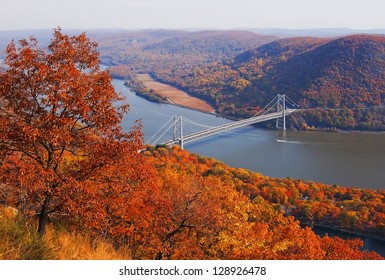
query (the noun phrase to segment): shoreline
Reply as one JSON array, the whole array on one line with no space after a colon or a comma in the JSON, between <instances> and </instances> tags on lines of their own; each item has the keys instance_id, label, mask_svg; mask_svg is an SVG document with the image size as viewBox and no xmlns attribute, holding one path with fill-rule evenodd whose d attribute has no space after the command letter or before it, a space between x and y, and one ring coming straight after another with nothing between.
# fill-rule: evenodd
<instances>
[{"instance_id":1,"label":"shoreline","mask_svg":"<svg viewBox=\"0 0 385 280\"><path fill-rule=\"evenodd\" d=\"M191 96L186 92L164 83L159 82L155 80L148 74L140 74L145 75L151 79L155 83L172 88L178 92L184 93L186 99L186 95L190 101L193 100L197 103L198 99L200 104L204 104L209 106L210 110L206 109L202 109L201 106L192 104L183 104L176 100L172 100L169 95L160 92L156 90L154 90L159 97L165 99L161 101L157 100L153 100L145 94L137 92L133 90L135 94L149 101L156 103L160 103L167 104L199 112L219 117L230 120L235 121L240 120L229 116L224 116L220 114L216 113L215 109L205 101L196 97ZM327 133L343 133L366 134L385 134L385 131L361 130L334 130L322 129L304 130L288 129L292 131ZM140 80L146 87L147 89L151 89L141 80ZM124 85L132 90L127 84ZM264 129L269 129L268 127Z\"/></svg>"},{"instance_id":2,"label":"shoreline","mask_svg":"<svg viewBox=\"0 0 385 280\"><path fill-rule=\"evenodd\" d=\"M157 81L150 76L150 74L137 74L136 77L147 89L154 92L154 93L168 101L167 103L173 105L177 105L181 107L198 111L211 114L215 114L215 109L210 104L203 100L196 97L191 96L186 92L179 89L171 85L161 82Z\"/></svg>"},{"instance_id":3,"label":"shoreline","mask_svg":"<svg viewBox=\"0 0 385 280\"><path fill-rule=\"evenodd\" d=\"M313 230L314 228L334 232L337 234L342 234L351 235L353 239L354 238L362 238L360 239L367 238L374 239L378 241L385 242L385 238L384 236L380 236L357 231L352 231L341 228L334 227L334 226L316 223L312 225L308 223L302 223L299 219L298 221L300 222L301 226L305 226L309 227Z\"/></svg>"},{"instance_id":4,"label":"shoreline","mask_svg":"<svg viewBox=\"0 0 385 280\"><path fill-rule=\"evenodd\" d=\"M342 229L331 226L314 223L312 227L309 223L300 223L301 228L310 227L313 232L318 236L323 237L327 235L330 237L338 237L344 239L358 239L363 240L364 244L361 250L370 250L376 252L384 257L385 257L384 251L380 249L376 248L370 246L371 240L385 244L385 237L368 234L360 232L356 232Z\"/></svg>"},{"instance_id":5,"label":"shoreline","mask_svg":"<svg viewBox=\"0 0 385 280\"><path fill-rule=\"evenodd\" d=\"M299 219L301 229L302 228L309 227L317 236L324 237L326 234L330 237L338 237L344 239L359 239L363 241L363 246L360 250L369 250L374 251L381 255L385 258L385 252L383 249L385 245L385 237L371 234L363 232L351 231L342 228L338 228L328 225L316 223L312 224L312 225L307 222L302 223ZM371 246L372 241L378 242L382 244L380 248Z\"/></svg>"},{"instance_id":6,"label":"shoreline","mask_svg":"<svg viewBox=\"0 0 385 280\"><path fill-rule=\"evenodd\" d=\"M126 84L123 85L125 86L131 90L136 95L150 102L156 103L159 104L165 104L174 106L195 111L202 113L219 117L231 120L231 119L224 117L219 114L216 113L214 109L212 112L200 109L201 108L187 106L185 105L178 104L173 102L167 98L166 97L167 101L161 100L163 101L154 100L145 94L139 93L135 91Z\"/></svg>"},{"instance_id":7,"label":"shoreline","mask_svg":"<svg viewBox=\"0 0 385 280\"><path fill-rule=\"evenodd\" d=\"M191 107L184 105L178 104L173 102L167 98L166 97L167 101L156 101L146 98L144 94L138 94L136 91L135 94L151 102L157 103L161 103L179 107L203 113L216 116L222 118L233 121L236 121L241 120L230 116L225 116L218 114L215 110L211 112L199 109L200 108ZM352 133L357 134L385 134L385 131L381 131L361 130L363 131L357 130L323 130L319 129L311 130L302 130L288 129L288 131L308 132L327 133L344 133L348 134ZM276 129L267 128L263 128L260 129L274 130ZM131 89L129 86L125 85L127 87Z\"/></svg>"}]
</instances>

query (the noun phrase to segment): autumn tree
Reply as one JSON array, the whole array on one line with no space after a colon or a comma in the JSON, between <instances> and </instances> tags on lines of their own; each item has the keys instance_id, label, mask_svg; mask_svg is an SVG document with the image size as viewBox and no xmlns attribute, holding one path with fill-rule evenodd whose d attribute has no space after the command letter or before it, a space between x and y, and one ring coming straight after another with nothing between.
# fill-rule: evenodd
<instances>
[{"instance_id":1,"label":"autumn tree","mask_svg":"<svg viewBox=\"0 0 385 280\"><path fill-rule=\"evenodd\" d=\"M90 41L84 33L76 36L63 35L60 29L55 29L49 46L44 49L39 47L35 38L20 40L18 45L13 41L8 45L4 62L8 67L6 72L0 74L0 180L7 186L11 185L16 193L20 194L18 203L25 202L37 212L39 218L38 233L44 236L49 215L53 213L64 213L80 224L100 229L109 225L106 216L123 217L119 212L125 209L114 209L106 199L110 192L116 197L123 193L126 198L129 192L140 184L146 169L141 157L137 152L142 143L142 136L139 128L134 128L128 133L123 133L120 123L128 108L113 88L109 74L99 69L99 56L96 43Z\"/></svg>"},{"instance_id":2,"label":"autumn tree","mask_svg":"<svg viewBox=\"0 0 385 280\"><path fill-rule=\"evenodd\" d=\"M230 168L214 159L203 158L202 156L191 154L175 146L171 148L163 147L150 147L143 153L156 165L161 186L156 193L152 194L155 217L146 223L145 241L135 248L134 258L179 259L339 259L381 259L378 254L360 250L363 244L358 240L345 240L326 236L322 237L315 234L310 227L304 227L292 216L285 216L279 204L285 191L283 181L290 183L292 179L273 179L241 169ZM270 184L266 191L271 188L270 200L262 198L263 194L250 196L246 187L254 188L251 184L255 181L265 180ZM318 195L320 188L314 185L314 193ZM298 190L303 182L298 181ZM288 198L283 200L287 204Z\"/></svg>"}]
</instances>

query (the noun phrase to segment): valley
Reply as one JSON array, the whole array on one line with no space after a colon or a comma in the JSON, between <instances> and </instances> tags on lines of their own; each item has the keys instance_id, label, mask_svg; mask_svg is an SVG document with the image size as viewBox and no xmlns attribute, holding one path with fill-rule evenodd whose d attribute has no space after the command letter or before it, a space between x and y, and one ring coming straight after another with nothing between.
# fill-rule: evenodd
<instances>
[{"instance_id":1,"label":"valley","mask_svg":"<svg viewBox=\"0 0 385 280\"><path fill-rule=\"evenodd\" d=\"M100 70L96 43L90 43L83 33L77 37L68 37L55 30L55 40L48 46L52 54L45 56L44 49L34 53L33 40L23 43L21 48L7 48L9 69L0 74L2 85L0 92L4 108L1 115L2 162L0 176L1 202L8 207L13 207L25 217L36 215L40 218L36 236L44 236L53 225L74 232L89 232L91 238L102 237L130 259L356 259L382 259L377 253L362 250L363 240L316 235L308 225L323 226L382 239L384 234L384 192L382 188L383 134L327 133L299 132L294 129L352 129L342 121L362 123L353 110L381 109L383 96L379 79L382 74L382 38L378 36L357 36L334 39L287 39L267 38L248 33L220 32L191 33L167 31L132 34L128 37L103 34L108 40L99 45L102 61L110 65L109 73ZM222 123L230 121L219 117L162 103L150 103L138 97L127 88L134 84L146 93L173 92L177 88L211 103L222 116L245 117L258 111L275 90L284 89L310 114L301 116L299 128L292 119L291 131L281 132L250 127L218 139L205 140L188 146L188 151L175 147L153 146L146 143L151 131L159 128L162 120L178 113L199 118L195 123L209 122ZM372 87L367 97L349 92L334 100L334 94L323 96L321 90L314 100L307 89L317 80L322 90L326 75L329 81L350 75L349 69L356 69L359 75L348 84L361 88ZM4 252L13 252L14 237L7 238L13 231L37 226L35 221L29 219L14 228L12 220L1 218L5 230L0 233L8 239ZM368 130L381 130L381 111L370 115L357 111L366 122ZM352 183L337 183L337 178L351 177L352 173L367 180L380 177L380 184L359 183L354 177ZM45 258L53 254L44 242L37 246L47 252L34 257ZM232 158L251 165L252 172L232 162ZM288 175L269 175L265 167L273 171L282 170ZM330 183L316 175L335 175ZM332 110L338 113L330 119L322 110ZM368 58L365 50L370 44L373 56ZM298 84L303 87L299 95L293 90ZM295 73L299 66L306 66L304 72ZM117 92L125 94L127 104L122 103L123 99ZM127 80L112 80L108 74ZM22 254L14 254L11 258L23 258ZM172 98L164 93L159 99ZM25 242L35 244L34 238ZM371 69L366 61L373 61Z\"/></svg>"}]
</instances>

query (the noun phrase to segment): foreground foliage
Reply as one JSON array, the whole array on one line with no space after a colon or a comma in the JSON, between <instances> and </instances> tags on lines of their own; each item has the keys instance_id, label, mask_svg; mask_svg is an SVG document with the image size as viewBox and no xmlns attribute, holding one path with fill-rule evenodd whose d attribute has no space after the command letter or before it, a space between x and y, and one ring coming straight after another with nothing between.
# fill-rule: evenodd
<instances>
[{"instance_id":1,"label":"foreground foliage","mask_svg":"<svg viewBox=\"0 0 385 280\"><path fill-rule=\"evenodd\" d=\"M71 37L64 35L57 29L47 50L38 47L36 38L21 40L17 46L14 41L8 46L4 62L8 67L6 72L0 74L0 182L12 187L4 191L5 197L11 197L13 202L17 204L23 213L36 212L39 217L38 233L43 236L50 215L58 214L77 219L83 217L82 223L90 223L97 227L106 227L93 222L98 219L92 215L115 215L112 209L100 209L110 202L104 201L106 192L129 192L133 184L140 185L141 179L138 174L143 171L136 151L141 148L141 134L138 127L127 133L122 131L120 124L123 114L127 112L128 105L115 106L123 100L115 91L107 71L99 71L99 61L96 43L91 42L84 34ZM115 173L121 168L121 173ZM136 169L132 171L134 164Z\"/></svg>"},{"instance_id":2,"label":"foreground foliage","mask_svg":"<svg viewBox=\"0 0 385 280\"><path fill-rule=\"evenodd\" d=\"M14 217L6 217L2 216L2 209L0 209L0 237L1 241L0 248L0 260L46 260L50 259L61 260L75 260L79 259L100 260L108 260L125 259L130 258L129 253L121 249L116 249L110 241L100 238L95 239L90 235L85 232L70 232L62 226L56 226L48 225L46 234L43 238L39 237L34 229L35 225L30 221L26 221L22 216Z\"/></svg>"},{"instance_id":3,"label":"foreground foliage","mask_svg":"<svg viewBox=\"0 0 385 280\"><path fill-rule=\"evenodd\" d=\"M105 240L101 246L117 258L122 257L121 253L116 253L113 248L119 249L125 258L140 259L380 259L378 254L361 250L364 241L357 239L346 240L330 236L321 237L316 235L309 226L304 228L291 216L285 216L279 200L284 198L284 185L278 181L241 169L231 168L215 160L194 155L175 147L171 149L150 147L144 153L142 160L148 163L150 168L159 174L148 188L134 190L122 202L111 192L117 204L104 205L117 213L115 208L120 208L120 216L99 216L95 224L104 223L106 228L97 227L80 215L77 222L65 216L52 216L52 223L67 224L73 233L64 232L65 236L72 236L68 242L90 244L89 240L81 232L90 234L95 238ZM99 258L85 249L78 249L74 255L63 253L61 257L49 255L55 251L35 235L31 229L24 230L26 224L19 224L18 228L19 234L6 236L15 245L27 236L36 236L26 243L26 249L31 243L39 249L30 258ZM253 181L270 185L268 192L265 187L254 185ZM264 190L263 194L251 193L252 188ZM47 238L64 233L53 233L48 231ZM308 184L302 181L304 187L296 189L301 192ZM10 258L22 258L22 256L4 255ZM124 203L130 204L130 209L124 207ZM2 228L9 232L3 223ZM88 215L93 216L92 209ZM64 241L60 238L53 239Z\"/></svg>"},{"instance_id":4,"label":"foreground foliage","mask_svg":"<svg viewBox=\"0 0 385 280\"><path fill-rule=\"evenodd\" d=\"M313 221L335 213L321 210L316 203L329 196L330 188L295 180L275 180L245 170L231 168L215 160L193 155L179 148L149 147L144 152L140 127L135 128L129 133L122 133L120 123L125 107L120 111L114 107L114 102L121 100L112 87L108 73L99 71L96 45L90 42L85 35L70 37L61 34L60 30L56 30L48 54L38 48L34 39L21 41L18 49L13 42L8 48L6 62L10 66L0 77L0 202L5 206L17 208L19 216L12 220L1 213L0 224L0 257L8 259L85 258L121 258L120 251L126 258L139 259L380 259L378 254L360 250L363 244L359 239L348 240L316 236L310 227L302 228L294 216L284 216L291 210L294 215ZM340 188L342 192L335 192L331 205L346 207L348 224L383 234L384 214L384 194L380 192L366 192ZM59 249L67 243L83 244L72 255L69 249ZM111 253L106 256L95 253L99 245ZM357 192L361 194L362 207L354 201ZM334 219L345 221L342 210ZM63 225L66 231L49 229ZM91 240L102 240L100 244ZM37 224L38 230L31 230Z\"/></svg>"},{"instance_id":5,"label":"foreground foliage","mask_svg":"<svg viewBox=\"0 0 385 280\"><path fill-rule=\"evenodd\" d=\"M164 184L162 199L168 199L173 207L167 210L163 226L170 224L170 231L164 234L163 240L168 240L169 235L174 234L172 241L165 244L171 257L179 251L186 253L184 247L187 239L196 251L188 257L193 258L199 253L203 258L251 259L345 259L376 258L376 254L363 252L358 249L363 245L362 240L343 240L339 238L319 237L308 227L304 228L291 215L285 216L285 209L291 209L293 215L297 208L292 207L297 201L300 206L304 195L309 194L316 184L291 179L281 180L269 178L253 172L229 167L218 161L191 154L177 147L170 149L160 147L155 149L150 148L145 153L154 163ZM346 192L363 192L370 193L383 201L384 193L372 191L342 188ZM371 220L373 224L378 223L381 228L384 221L382 214L378 213L379 219ZM308 205L317 204L318 200L313 197L306 200ZM313 207L311 214L323 215L322 211ZM326 190L332 190L331 186L320 185ZM170 194L170 180L175 187ZM340 198L341 203L349 204L346 199ZM342 214L338 220L345 221ZM174 218L167 221L168 215ZM377 207L371 211L378 211ZM351 210L346 210L351 214ZM302 212L298 210L297 214ZM293 202L292 206L289 201Z\"/></svg>"}]
</instances>

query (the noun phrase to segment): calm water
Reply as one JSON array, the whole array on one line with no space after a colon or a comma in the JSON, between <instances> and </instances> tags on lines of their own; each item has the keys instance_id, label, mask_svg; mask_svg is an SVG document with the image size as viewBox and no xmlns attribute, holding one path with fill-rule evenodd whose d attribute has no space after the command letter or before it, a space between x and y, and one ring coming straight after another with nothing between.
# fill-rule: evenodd
<instances>
[{"instance_id":1,"label":"calm water","mask_svg":"<svg viewBox=\"0 0 385 280\"><path fill-rule=\"evenodd\" d=\"M385 189L385 133L333 133L280 131L265 130L250 126L230 132L225 133L185 145L185 149L207 156L216 158L231 166L244 168L258 172L271 177L285 177L298 178L331 184L377 189ZM134 119L141 119L144 126L143 130L146 141L151 137L174 115L182 115L192 121L209 126L219 125L229 121L218 117L170 105L151 103L137 96L124 86L122 80L114 80L114 85L118 91L124 93L131 107L131 111L124 120L123 126L127 128L131 126ZM184 124L184 132L186 134L205 128ZM172 135L171 129L163 140L171 139Z\"/></svg>"},{"instance_id":2,"label":"calm water","mask_svg":"<svg viewBox=\"0 0 385 280\"><path fill-rule=\"evenodd\" d=\"M348 186L356 186L364 188L385 189L385 133L335 133L274 131L259 129L251 126L201 140L184 146L187 150L218 159L231 166L249 169L273 177L290 177ZM210 115L174 106L149 102L137 96L125 87L122 80L114 80L113 83L117 91L123 93L131 107L130 113L123 120L123 127L129 129L138 118L142 121L145 138L148 141L173 115L182 116L195 122L209 126L214 126L229 122L229 120ZM371 238L364 238L365 249L374 250L385 256L385 243ZM186 134L196 131L198 127L186 124L184 128ZM172 131L165 135L164 140L172 139ZM327 230L328 234L342 235ZM319 229L319 234L325 234L323 230Z\"/></svg>"},{"instance_id":3,"label":"calm water","mask_svg":"<svg viewBox=\"0 0 385 280\"><path fill-rule=\"evenodd\" d=\"M286 177L299 178L332 184L370 188L385 189L385 133L352 133L284 132L259 129L254 127L247 127L230 133L226 133L185 145L185 149L207 156L216 158L231 166L246 168L273 177ZM214 126L228 122L228 120L214 116L174 106L149 102L137 96L125 87L122 80L113 80L116 90L124 94L131 107L130 113L123 119L123 127L129 129L132 125L134 120L141 119L146 141L150 138L174 115L180 116L201 124ZM364 249L373 250L385 257L385 242L366 237L364 237ZM343 238L350 238L354 236L328 230L318 229L317 234L337 235ZM185 133L190 133L197 130L186 124L184 124ZM171 128L162 140L168 140L172 138Z\"/></svg>"}]
</instances>

